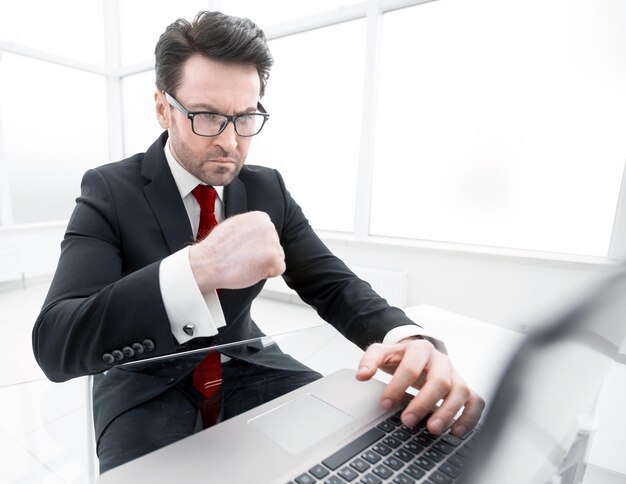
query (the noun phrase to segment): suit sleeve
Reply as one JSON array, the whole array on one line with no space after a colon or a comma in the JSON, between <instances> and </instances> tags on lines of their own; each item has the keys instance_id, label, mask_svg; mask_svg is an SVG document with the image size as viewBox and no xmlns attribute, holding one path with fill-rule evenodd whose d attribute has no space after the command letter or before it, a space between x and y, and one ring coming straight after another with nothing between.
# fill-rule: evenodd
<instances>
[{"instance_id":1,"label":"suit sleeve","mask_svg":"<svg viewBox=\"0 0 626 484\"><path fill-rule=\"evenodd\" d=\"M78 199L61 246L61 255L49 292L33 330L33 350L37 361L50 380L61 381L87 374L101 373L113 365L106 358L116 350L126 353L125 359L168 353L174 351L175 345L159 290L159 260L134 272L125 274L122 243L114 200L105 179L98 170L90 170L84 176L81 187L81 195ZM134 346L137 351L133 357L128 350Z\"/></svg>"},{"instance_id":2,"label":"suit sleeve","mask_svg":"<svg viewBox=\"0 0 626 484\"><path fill-rule=\"evenodd\" d=\"M277 173L280 187L283 192L285 203L284 223L281 235L281 243L285 249L287 270L283 276L288 286L295 290L303 301L314 307L320 316L335 327L352 342L364 349L369 345L376 342L382 342L385 336L391 329L405 325L415 325L402 310L391 306L373 290L368 283L358 278L340 259L333 255L312 229L300 208L287 191L281 176Z\"/></svg>"}]
</instances>

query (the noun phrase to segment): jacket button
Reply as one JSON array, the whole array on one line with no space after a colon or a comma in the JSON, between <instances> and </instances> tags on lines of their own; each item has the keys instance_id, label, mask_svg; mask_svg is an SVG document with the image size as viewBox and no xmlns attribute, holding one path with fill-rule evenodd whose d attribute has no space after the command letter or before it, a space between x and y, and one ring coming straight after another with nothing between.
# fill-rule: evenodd
<instances>
[{"instance_id":1,"label":"jacket button","mask_svg":"<svg viewBox=\"0 0 626 484\"><path fill-rule=\"evenodd\" d=\"M149 352L154 350L155 346L152 340L148 339L144 339L142 343L145 350Z\"/></svg>"},{"instance_id":2,"label":"jacket button","mask_svg":"<svg viewBox=\"0 0 626 484\"><path fill-rule=\"evenodd\" d=\"M137 342L135 343L133 343L132 348L135 353L135 354L139 355L143 353L144 352L144 348L143 345Z\"/></svg>"},{"instance_id":3,"label":"jacket button","mask_svg":"<svg viewBox=\"0 0 626 484\"><path fill-rule=\"evenodd\" d=\"M175 378L171 377L166 381L166 385L170 385L174 383L175 382Z\"/></svg>"},{"instance_id":4,"label":"jacket button","mask_svg":"<svg viewBox=\"0 0 626 484\"><path fill-rule=\"evenodd\" d=\"M124 357L123 353L119 350L116 350L112 351L112 354L115 359L115 360L119 361L123 359Z\"/></svg>"},{"instance_id":5,"label":"jacket button","mask_svg":"<svg viewBox=\"0 0 626 484\"><path fill-rule=\"evenodd\" d=\"M105 363L110 365L114 363L115 361L115 359L113 355L109 353L104 353L106 354L103 354L102 358Z\"/></svg>"},{"instance_id":6,"label":"jacket button","mask_svg":"<svg viewBox=\"0 0 626 484\"><path fill-rule=\"evenodd\" d=\"M131 358L133 357L135 353L133 349L131 347L125 346L127 347L123 347L122 350L123 355L127 358Z\"/></svg>"}]
</instances>

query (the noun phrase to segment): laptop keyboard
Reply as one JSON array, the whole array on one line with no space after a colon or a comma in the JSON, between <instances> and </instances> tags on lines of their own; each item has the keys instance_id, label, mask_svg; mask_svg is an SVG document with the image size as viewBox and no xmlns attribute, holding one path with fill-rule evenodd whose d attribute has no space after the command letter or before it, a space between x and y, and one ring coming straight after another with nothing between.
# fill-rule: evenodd
<instances>
[{"instance_id":1,"label":"laptop keyboard","mask_svg":"<svg viewBox=\"0 0 626 484\"><path fill-rule=\"evenodd\" d=\"M425 420L412 429L401 424L399 411L369 430L324 460L293 480L288 484L312 484L316 483L333 484L355 483L362 484L380 484L384 483L403 484L423 483L432 484L452 484L458 481L477 434L476 430L460 438L446 432L439 436L431 434L425 427Z\"/></svg>"}]
</instances>

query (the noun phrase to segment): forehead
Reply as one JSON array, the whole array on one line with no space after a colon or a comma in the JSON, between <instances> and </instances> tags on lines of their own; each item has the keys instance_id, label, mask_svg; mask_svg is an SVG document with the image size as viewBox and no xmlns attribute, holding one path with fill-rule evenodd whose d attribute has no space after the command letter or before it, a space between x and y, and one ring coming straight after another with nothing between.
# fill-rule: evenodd
<instances>
[{"instance_id":1,"label":"forehead","mask_svg":"<svg viewBox=\"0 0 626 484\"><path fill-rule=\"evenodd\" d=\"M249 64L241 64L210 59L199 55L193 55L183 64L180 82L176 95L190 103L187 109L192 109L192 104L210 103L217 107L224 105L231 108L256 106L260 93L260 81L256 66Z\"/></svg>"}]
</instances>

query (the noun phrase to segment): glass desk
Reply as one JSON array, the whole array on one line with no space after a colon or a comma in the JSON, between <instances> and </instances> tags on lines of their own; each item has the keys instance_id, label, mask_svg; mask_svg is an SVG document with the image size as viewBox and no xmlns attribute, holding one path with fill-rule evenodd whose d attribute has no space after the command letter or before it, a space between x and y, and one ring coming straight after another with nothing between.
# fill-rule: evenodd
<instances>
[{"instance_id":1,"label":"glass desk","mask_svg":"<svg viewBox=\"0 0 626 484\"><path fill-rule=\"evenodd\" d=\"M0 474L3 482L42 482L54 484L89 484L94 482L98 474L98 464L95 451L89 378L84 377L58 384L47 380L32 358L30 339L22 335L20 350L32 360L16 368L7 361L0 385L0 400L3 412L0 418L0 451L11 465L4 465ZM498 368L502 367L521 339L519 334L428 306L418 306L406 309L410 317L437 328L437 334L445 341L454 363L468 383L487 399L499 375ZM276 333L271 337L241 343L247 346L253 345L265 347L275 344L285 353L323 375L331 373L340 368L356 368L363 352L331 327L305 315L308 308L293 306L293 317L307 321L298 330L283 332L290 325L283 323L271 326ZM379 372L376 377L384 381L388 376ZM236 345L231 345L225 352L237 351ZM485 355L490 355L489 364L485 366ZM475 351L467 351L470 343Z\"/></svg>"}]
</instances>

